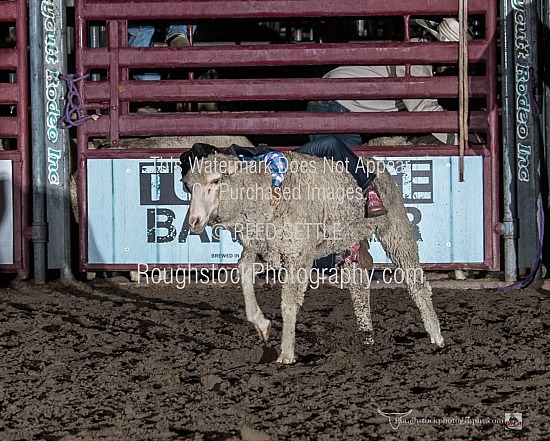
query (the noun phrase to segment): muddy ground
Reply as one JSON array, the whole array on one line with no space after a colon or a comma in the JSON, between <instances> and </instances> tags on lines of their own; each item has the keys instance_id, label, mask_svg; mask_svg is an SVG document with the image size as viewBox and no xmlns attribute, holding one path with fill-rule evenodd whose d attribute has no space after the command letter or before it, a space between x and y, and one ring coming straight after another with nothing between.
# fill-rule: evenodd
<instances>
[{"instance_id":1,"label":"muddy ground","mask_svg":"<svg viewBox=\"0 0 550 441\"><path fill-rule=\"evenodd\" d=\"M290 367L274 364L281 331L280 288L265 286L258 290L258 299L267 316L273 319L272 341L263 347L252 326L245 321L243 302L238 286L200 285L181 289L97 281L66 286L55 283L39 287L25 282L0 289L0 440L361 440L453 440L550 439L550 376L548 370L550 311L549 292L529 289L520 292L434 289L434 302L448 346L441 350L432 346L422 326L418 312L402 288L372 291L375 344L364 348L356 329L348 292L328 286L309 291L298 319L297 336L298 363ZM521 412L523 427L521 431L504 430L505 412ZM395 430L378 411L412 413ZM447 418L434 423L420 418Z\"/></svg>"}]
</instances>

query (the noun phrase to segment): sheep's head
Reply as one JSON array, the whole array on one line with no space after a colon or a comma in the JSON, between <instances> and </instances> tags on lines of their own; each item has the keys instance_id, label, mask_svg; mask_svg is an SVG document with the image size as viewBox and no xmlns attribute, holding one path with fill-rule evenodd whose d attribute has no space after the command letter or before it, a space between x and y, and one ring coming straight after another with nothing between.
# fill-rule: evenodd
<instances>
[{"instance_id":1,"label":"sheep's head","mask_svg":"<svg viewBox=\"0 0 550 441\"><path fill-rule=\"evenodd\" d=\"M218 215L220 191L224 177L235 172L239 161L227 155L221 154L217 148L204 144L195 144L190 151L183 153L180 157L183 177L182 181L185 188L191 195L191 200L189 218L190 230L196 233L202 232L206 225L214 221Z\"/></svg>"}]
</instances>

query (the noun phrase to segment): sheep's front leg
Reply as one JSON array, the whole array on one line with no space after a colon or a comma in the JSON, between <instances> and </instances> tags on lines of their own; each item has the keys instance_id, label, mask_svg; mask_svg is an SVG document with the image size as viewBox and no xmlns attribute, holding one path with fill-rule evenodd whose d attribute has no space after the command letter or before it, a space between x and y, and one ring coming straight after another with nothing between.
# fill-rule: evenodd
<instances>
[{"instance_id":1,"label":"sheep's front leg","mask_svg":"<svg viewBox=\"0 0 550 441\"><path fill-rule=\"evenodd\" d=\"M277 360L278 363L291 364L296 362L295 351L295 336L296 318L299 307L303 305L304 294L307 287L307 280L303 283L297 282L286 282L282 288L282 300L281 304L283 325L281 349L281 353Z\"/></svg>"},{"instance_id":2,"label":"sheep's front leg","mask_svg":"<svg viewBox=\"0 0 550 441\"><path fill-rule=\"evenodd\" d=\"M258 332L261 339L264 342L268 340L271 326L270 325L270 321L266 319L257 302L254 290L254 277L253 266L255 259L255 255L251 256L243 254L238 265L240 275L241 285L244 297L247 320L253 324Z\"/></svg>"}]
</instances>

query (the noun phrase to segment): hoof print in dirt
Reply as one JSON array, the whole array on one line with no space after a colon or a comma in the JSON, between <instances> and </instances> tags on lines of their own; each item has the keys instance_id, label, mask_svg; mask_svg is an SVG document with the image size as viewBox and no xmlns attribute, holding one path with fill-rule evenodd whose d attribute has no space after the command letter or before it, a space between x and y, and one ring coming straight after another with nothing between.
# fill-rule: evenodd
<instances>
[{"instance_id":1,"label":"hoof print in dirt","mask_svg":"<svg viewBox=\"0 0 550 441\"><path fill-rule=\"evenodd\" d=\"M258 363L262 364L266 364L271 363L277 360L278 356L278 353L276 349L272 347L264 346L262 355Z\"/></svg>"}]
</instances>

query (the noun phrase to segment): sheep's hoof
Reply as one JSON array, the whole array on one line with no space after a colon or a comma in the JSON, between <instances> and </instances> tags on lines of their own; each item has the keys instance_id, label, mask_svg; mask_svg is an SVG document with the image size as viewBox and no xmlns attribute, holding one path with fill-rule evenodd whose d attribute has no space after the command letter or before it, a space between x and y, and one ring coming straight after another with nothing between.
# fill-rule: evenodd
<instances>
[{"instance_id":1,"label":"sheep's hoof","mask_svg":"<svg viewBox=\"0 0 550 441\"><path fill-rule=\"evenodd\" d=\"M271 323L268 319L266 328L264 329L262 329L258 326L256 326L256 328L262 341L263 342L267 342L269 338L269 336L271 329Z\"/></svg>"},{"instance_id":2,"label":"sheep's hoof","mask_svg":"<svg viewBox=\"0 0 550 441\"><path fill-rule=\"evenodd\" d=\"M431 341L434 344L438 347L441 348L445 347L445 342L442 336L437 337L439 338L432 338Z\"/></svg>"},{"instance_id":3,"label":"sheep's hoof","mask_svg":"<svg viewBox=\"0 0 550 441\"><path fill-rule=\"evenodd\" d=\"M286 356L284 353L281 353L276 361L277 363L286 364L292 364L296 363L297 360L295 356L291 357Z\"/></svg>"}]
</instances>

